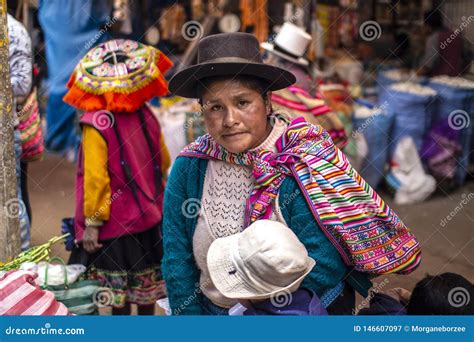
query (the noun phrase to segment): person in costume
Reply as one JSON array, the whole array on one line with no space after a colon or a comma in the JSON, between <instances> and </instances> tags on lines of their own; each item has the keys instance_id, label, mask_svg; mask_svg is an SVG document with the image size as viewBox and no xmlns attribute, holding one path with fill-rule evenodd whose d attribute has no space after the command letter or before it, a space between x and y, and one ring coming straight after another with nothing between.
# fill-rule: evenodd
<instances>
[{"instance_id":1,"label":"person in costume","mask_svg":"<svg viewBox=\"0 0 474 342\"><path fill-rule=\"evenodd\" d=\"M157 49L129 40L118 39L106 42L90 50L77 66L68 83L69 90L63 101L85 112L80 119L82 131L82 142L79 150L76 183L75 239L79 247L74 250L70 261L79 262L91 267L101 281L113 290L112 314L130 314L130 304L137 304L139 314L153 314L156 300L163 296L164 287L161 272L162 247L161 238L162 207L164 183L163 177L170 163L169 156L158 122L145 102L156 96L162 96L168 93L167 82L163 75L172 65L169 59Z\"/></svg>"},{"instance_id":2,"label":"person in costume","mask_svg":"<svg viewBox=\"0 0 474 342\"><path fill-rule=\"evenodd\" d=\"M272 110L271 92L290 86L295 82L295 76L289 71L263 63L256 37L246 33L224 33L202 38L198 46L198 62L174 75L169 84L170 92L185 97L199 99L208 133L200 137L184 149L174 163L165 189L163 228L164 257L162 265L171 311L175 315L228 314L228 309L236 304L236 299L226 297L214 285L207 266L208 249L214 240L239 233L258 219L278 221L291 229L317 264L302 281L301 286L314 292L326 306L328 314L351 314L355 303L355 289L366 296L371 285L368 277L392 272L407 273L416 268L420 260L419 244L409 230L351 166L342 152L335 146L327 132L321 126L308 123L302 117L291 119Z\"/></svg>"},{"instance_id":3,"label":"person in costume","mask_svg":"<svg viewBox=\"0 0 474 342\"><path fill-rule=\"evenodd\" d=\"M261 47L267 51L266 63L288 70L296 76L296 82L292 85L286 88L272 92L272 105L274 110L279 111L284 111L295 117L302 116L310 123L321 125L330 135L333 141L339 148L343 148L348 142L348 137L345 131L343 123L336 113L326 104L324 100L316 96L316 82L312 79L309 69L310 62L303 57L312 39L309 34L299 27L291 23L286 22L282 26L278 34L273 42L265 42L261 43Z\"/></svg>"}]
</instances>

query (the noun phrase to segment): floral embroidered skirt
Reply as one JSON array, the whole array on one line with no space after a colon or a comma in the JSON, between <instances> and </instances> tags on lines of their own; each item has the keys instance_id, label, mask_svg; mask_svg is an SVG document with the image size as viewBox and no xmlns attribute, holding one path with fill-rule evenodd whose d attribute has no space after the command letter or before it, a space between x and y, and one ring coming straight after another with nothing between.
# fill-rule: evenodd
<instances>
[{"instance_id":1,"label":"floral embroidered skirt","mask_svg":"<svg viewBox=\"0 0 474 342\"><path fill-rule=\"evenodd\" d=\"M79 263L88 267L88 277L100 280L103 286L110 288L112 296L105 298L107 302L102 304L120 308L129 303L140 305L147 305L154 304L158 298L159 292L159 283L162 279L161 264L163 253L160 224L144 232L136 234L123 236L115 239L100 241L103 246L97 253L89 254L80 246L72 251L69 263Z\"/></svg>"}]
</instances>

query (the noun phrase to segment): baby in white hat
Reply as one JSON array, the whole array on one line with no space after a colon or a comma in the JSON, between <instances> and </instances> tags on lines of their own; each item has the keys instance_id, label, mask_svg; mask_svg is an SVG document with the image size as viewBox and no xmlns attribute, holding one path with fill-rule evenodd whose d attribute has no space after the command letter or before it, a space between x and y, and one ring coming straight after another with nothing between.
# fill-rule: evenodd
<instances>
[{"instance_id":1,"label":"baby in white hat","mask_svg":"<svg viewBox=\"0 0 474 342\"><path fill-rule=\"evenodd\" d=\"M276 221L260 220L252 224L242 232L231 236L217 239L210 246L207 257L207 263L211 278L216 288L226 297L237 299L245 306L244 315L323 315L327 313L316 294L311 290L299 287L303 280L311 271L316 264L315 260L308 256L308 252L304 246L298 239L291 229Z\"/></svg>"}]
</instances>

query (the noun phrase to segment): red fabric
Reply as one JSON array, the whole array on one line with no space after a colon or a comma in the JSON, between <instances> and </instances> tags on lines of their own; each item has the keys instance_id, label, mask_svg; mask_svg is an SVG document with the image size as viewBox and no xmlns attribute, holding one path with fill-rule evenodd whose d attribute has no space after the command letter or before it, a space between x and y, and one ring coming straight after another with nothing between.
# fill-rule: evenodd
<instances>
[{"instance_id":1,"label":"red fabric","mask_svg":"<svg viewBox=\"0 0 474 342\"><path fill-rule=\"evenodd\" d=\"M168 95L167 83L163 76L160 77L154 80L144 87L137 91L128 94L114 93L113 92L97 95L84 91L73 84L74 82L74 75L72 75L70 83L72 84L70 89L64 97L64 101L72 106L85 111L94 111L103 109L115 112L134 112L145 102L157 96Z\"/></svg>"},{"instance_id":2,"label":"red fabric","mask_svg":"<svg viewBox=\"0 0 474 342\"><path fill-rule=\"evenodd\" d=\"M35 278L39 275L30 271L15 270L7 272L4 276L0 277L0 316L5 315L9 316L14 315L72 315L63 304L55 300L53 292L42 290L35 282Z\"/></svg>"},{"instance_id":3,"label":"red fabric","mask_svg":"<svg viewBox=\"0 0 474 342\"><path fill-rule=\"evenodd\" d=\"M115 113L112 126L98 130L107 142L108 164L108 170L111 190L110 219L99 228L99 240L105 240L121 236L134 234L146 231L161 222L162 216L163 193L157 195L155 191L154 173L152 159L137 113ZM76 241L82 241L85 226L84 207L84 176L82 145L79 152L76 179L76 202L75 223ZM119 145L113 126L116 126L123 141L124 158L131 168L132 176L136 182L151 199L158 197L156 202L151 201L138 191L139 200L144 212L143 216L127 182L121 164ZM161 168L161 147L160 142L161 128L156 118L148 107L143 106L144 116L149 134L152 140L158 163ZM94 126L94 122L101 124L101 120L97 115L104 111L86 113L81 117L80 124Z\"/></svg>"}]
</instances>

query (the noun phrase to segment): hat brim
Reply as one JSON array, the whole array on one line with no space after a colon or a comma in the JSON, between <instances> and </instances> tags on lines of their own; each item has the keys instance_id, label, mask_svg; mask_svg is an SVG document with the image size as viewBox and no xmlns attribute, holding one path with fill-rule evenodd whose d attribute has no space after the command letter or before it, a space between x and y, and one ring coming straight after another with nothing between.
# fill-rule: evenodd
<instances>
[{"instance_id":1,"label":"hat brim","mask_svg":"<svg viewBox=\"0 0 474 342\"><path fill-rule=\"evenodd\" d=\"M291 293L297 290L304 279L312 270L316 264L315 260L308 256L307 268L303 274L286 287L279 287L272 291L264 293L256 291L249 283L248 285L242 276L235 268L231 259L230 251L238 245L238 241L240 234L236 234L228 237L218 239L213 242L208 250L207 259L208 268L213 284L225 297L233 299L267 299L282 293Z\"/></svg>"},{"instance_id":2,"label":"hat brim","mask_svg":"<svg viewBox=\"0 0 474 342\"><path fill-rule=\"evenodd\" d=\"M296 82L296 78L293 73L278 67L261 63L227 62L220 62L218 63L204 63L191 66L175 74L171 79L168 86L171 93L188 98L198 98L198 92L197 91L200 80L208 77L219 76L227 76L238 77L239 75L252 76L262 79L267 82L268 86L267 91L274 91L279 90L289 86Z\"/></svg>"},{"instance_id":3,"label":"hat brim","mask_svg":"<svg viewBox=\"0 0 474 342\"><path fill-rule=\"evenodd\" d=\"M307 66L309 65L309 61L303 57L299 57L298 59L291 57L291 56L281 52L274 49L274 45L270 43L266 42L264 42L259 45L263 48L268 51L293 63L295 63L303 66Z\"/></svg>"}]
</instances>

